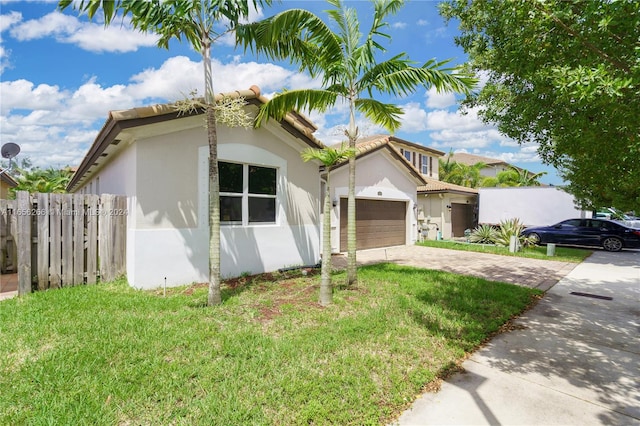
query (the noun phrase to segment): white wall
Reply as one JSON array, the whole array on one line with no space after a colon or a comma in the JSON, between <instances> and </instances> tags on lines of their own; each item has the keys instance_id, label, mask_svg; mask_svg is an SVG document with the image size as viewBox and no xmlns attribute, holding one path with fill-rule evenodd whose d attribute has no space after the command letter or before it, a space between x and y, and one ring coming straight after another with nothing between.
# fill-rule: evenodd
<instances>
[{"instance_id":1,"label":"white wall","mask_svg":"<svg viewBox=\"0 0 640 426\"><path fill-rule=\"evenodd\" d=\"M129 230L128 259L128 277L131 285L140 288L154 288L162 285L173 286L208 281L209 262L208 237L208 149L205 132L200 128L139 142L148 145L145 156L139 155L138 189L135 228ZM244 226L238 225L221 225L221 274L223 278L272 271L288 266L316 264L320 258L319 207L319 175L317 163L302 163L299 153L302 146L284 131L264 128L257 130L231 129L220 127L218 131L218 159L274 167L278 169L277 210L277 223ZM173 148L177 144L182 144L182 158L174 158L162 145ZM154 165L154 160L165 158L163 163ZM289 138L285 143L278 137Z\"/></svg>"},{"instance_id":2,"label":"white wall","mask_svg":"<svg viewBox=\"0 0 640 426\"><path fill-rule=\"evenodd\" d=\"M479 188L479 224L497 224L503 220L518 218L526 226L542 226L551 225L566 219L586 217L591 217L591 212L582 211L575 206L574 197L557 187L516 187L512 188Z\"/></svg>"}]
</instances>

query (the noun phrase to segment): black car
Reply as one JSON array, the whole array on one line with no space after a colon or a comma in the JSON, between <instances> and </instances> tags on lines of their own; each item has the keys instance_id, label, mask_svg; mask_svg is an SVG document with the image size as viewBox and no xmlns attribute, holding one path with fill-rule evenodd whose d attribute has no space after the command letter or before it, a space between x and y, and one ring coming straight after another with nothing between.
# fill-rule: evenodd
<instances>
[{"instance_id":1,"label":"black car","mask_svg":"<svg viewBox=\"0 0 640 426\"><path fill-rule=\"evenodd\" d=\"M616 252L624 248L640 248L640 229L630 227L614 221L603 219L569 219L550 226L526 228L521 234L541 244L553 243L564 245L597 246L609 251Z\"/></svg>"}]
</instances>

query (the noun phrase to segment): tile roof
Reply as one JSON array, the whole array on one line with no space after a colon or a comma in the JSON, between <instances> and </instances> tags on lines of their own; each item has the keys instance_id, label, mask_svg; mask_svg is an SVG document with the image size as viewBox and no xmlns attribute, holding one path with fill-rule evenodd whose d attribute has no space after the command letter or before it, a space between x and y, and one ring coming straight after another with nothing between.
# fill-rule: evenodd
<instances>
[{"instance_id":1,"label":"tile roof","mask_svg":"<svg viewBox=\"0 0 640 426\"><path fill-rule=\"evenodd\" d=\"M191 114L180 114L175 107L175 103L167 103L124 110L110 111L107 119L89 150L74 174L67 188L69 191L73 190L89 171L91 167L100 163L106 155L105 151L110 145L118 143L117 136L124 130L138 126L151 124L198 115L204 114L204 110L200 110ZM280 121L281 126L290 133L310 146L321 149L325 145L312 134L318 128L306 117L302 114L294 111L287 114L284 119ZM226 97L235 98L242 98L249 104L259 106L267 102L267 98L261 95L260 88L254 85L248 89L218 94L215 96L216 100Z\"/></svg>"},{"instance_id":2,"label":"tile roof","mask_svg":"<svg viewBox=\"0 0 640 426\"><path fill-rule=\"evenodd\" d=\"M452 160L464 164L469 165L473 165L477 163L482 162L488 165L495 165L502 164L506 165L509 164L502 160L487 157L466 153L453 153L452 156Z\"/></svg>"},{"instance_id":3,"label":"tile roof","mask_svg":"<svg viewBox=\"0 0 640 426\"><path fill-rule=\"evenodd\" d=\"M414 167L412 163L407 160L391 143L394 137L389 135L373 135L375 136L364 137L358 140L356 144L356 158L360 158L382 149L387 149L388 151L396 160L401 162L418 181L426 183L425 177L421 174L419 170ZM331 167L332 170L348 164L348 160ZM341 145L342 144L335 144L334 147Z\"/></svg>"},{"instance_id":4,"label":"tile roof","mask_svg":"<svg viewBox=\"0 0 640 426\"><path fill-rule=\"evenodd\" d=\"M418 187L417 190L418 193L436 193L449 192L465 194L478 194L478 189L477 189L440 181L429 178L425 178L427 185Z\"/></svg>"}]
</instances>

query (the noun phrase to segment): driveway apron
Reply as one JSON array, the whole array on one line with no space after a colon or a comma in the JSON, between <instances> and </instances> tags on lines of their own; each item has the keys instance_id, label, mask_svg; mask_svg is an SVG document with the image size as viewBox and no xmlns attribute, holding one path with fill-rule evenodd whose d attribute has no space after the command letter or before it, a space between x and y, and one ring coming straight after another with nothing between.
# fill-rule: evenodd
<instances>
[{"instance_id":1,"label":"driveway apron","mask_svg":"<svg viewBox=\"0 0 640 426\"><path fill-rule=\"evenodd\" d=\"M598 251L577 266L548 291L537 305L514 322L514 330L498 336L463 363L463 370L444 382L440 391L421 395L395 424L403 425L488 424L563 425L640 425L640 251L626 251L615 253Z\"/></svg>"}]
</instances>

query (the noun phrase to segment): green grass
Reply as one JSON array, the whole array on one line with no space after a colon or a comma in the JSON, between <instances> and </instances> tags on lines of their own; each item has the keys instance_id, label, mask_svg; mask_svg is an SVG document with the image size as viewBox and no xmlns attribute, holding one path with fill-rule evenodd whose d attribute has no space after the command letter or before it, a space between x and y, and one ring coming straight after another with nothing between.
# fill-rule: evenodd
<instances>
[{"instance_id":1,"label":"green grass","mask_svg":"<svg viewBox=\"0 0 640 426\"><path fill-rule=\"evenodd\" d=\"M317 304L319 277L294 274L243 278L223 288L223 305L206 308L206 287L196 286L154 292L132 290L124 281L43 292L0 302L0 424L148 425L323 424L379 424L389 422L401 413L424 386L451 371L465 356L542 294L537 290L442 272L385 264L360 268L358 289L337 289L334 294L335 304L324 309ZM343 273L335 275L335 283L345 282Z\"/></svg>"},{"instance_id":2,"label":"green grass","mask_svg":"<svg viewBox=\"0 0 640 426\"><path fill-rule=\"evenodd\" d=\"M561 247L557 246L555 250L555 256L547 256L547 250L546 246L537 246L524 248L520 251L513 253L510 252L508 247L491 245L492 244L477 244L446 240L426 240L415 244L429 247L442 248L457 250L496 254L508 256L514 256L538 259L551 260L566 262L577 263L581 262L593 253L594 250L568 247Z\"/></svg>"}]
</instances>

